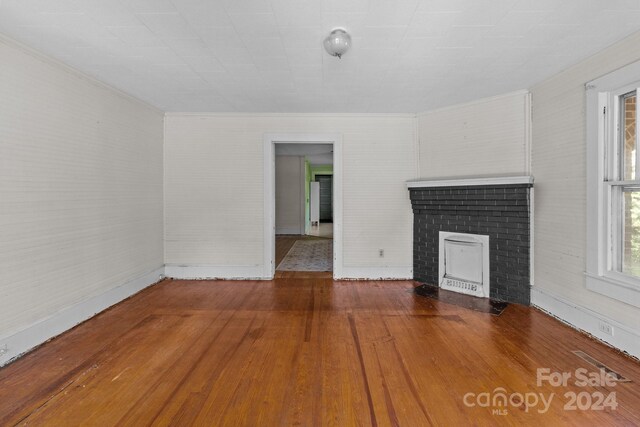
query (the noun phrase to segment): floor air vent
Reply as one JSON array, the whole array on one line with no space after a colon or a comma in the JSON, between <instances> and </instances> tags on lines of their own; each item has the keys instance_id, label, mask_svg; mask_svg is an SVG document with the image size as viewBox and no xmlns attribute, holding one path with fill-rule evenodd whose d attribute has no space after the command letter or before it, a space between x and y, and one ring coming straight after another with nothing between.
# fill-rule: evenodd
<instances>
[{"instance_id":1,"label":"floor air vent","mask_svg":"<svg viewBox=\"0 0 640 427\"><path fill-rule=\"evenodd\" d=\"M631 382L631 380L623 376L617 372L611 369L599 361L582 351L573 351L573 353L587 362L600 369L604 370L606 374L608 374L613 380L619 382Z\"/></svg>"}]
</instances>

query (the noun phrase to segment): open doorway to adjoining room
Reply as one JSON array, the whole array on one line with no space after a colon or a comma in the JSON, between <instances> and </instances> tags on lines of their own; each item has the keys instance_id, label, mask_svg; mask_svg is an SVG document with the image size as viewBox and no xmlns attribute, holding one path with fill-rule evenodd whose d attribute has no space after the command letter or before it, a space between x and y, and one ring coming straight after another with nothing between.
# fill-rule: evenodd
<instances>
[{"instance_id":1,"label":"open doorway to adjoining room","mask_svg":"<svg viewBox=\"0 0 640 427\"><path fill-rule=\"evenodd\" d=\"M341 264L341 233L335 233L341 230L341 161L339 154L341 139L339 135L265 135L265 277L298 277L303 272L330 277L338 277Z\"/></svg>"},{"instance_id":2,"label":"open doorway to adjoining room","mask_svg":"<svg viewBox=\"0 0 640 427\"><path fill-rule=\"evenodd\" d=\"M330 275L333 270L333 144L278 143L275 148L275 212L276 276L280 277L301 272L323 272Z\"/></svg>"}]
</instances>

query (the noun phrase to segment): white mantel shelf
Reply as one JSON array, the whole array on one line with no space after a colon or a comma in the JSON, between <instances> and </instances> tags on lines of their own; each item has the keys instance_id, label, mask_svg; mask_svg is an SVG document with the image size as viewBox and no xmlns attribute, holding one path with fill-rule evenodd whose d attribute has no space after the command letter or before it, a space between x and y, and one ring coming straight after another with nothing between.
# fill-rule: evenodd
<instances>
[{"instance_id":1,"label":"white mantel shelf","mask_svg":"<svg viewBox=\"0 0 640 427\"><path fill-rule=\"evenodd\" d=\"M416 180L406 181L407 188L422 188L445 187L468 186L481 186L504 185L533 184L534 180L533 176L525 176L481 177L435 179L431 180Z\"/></svg>"}]
</instances>

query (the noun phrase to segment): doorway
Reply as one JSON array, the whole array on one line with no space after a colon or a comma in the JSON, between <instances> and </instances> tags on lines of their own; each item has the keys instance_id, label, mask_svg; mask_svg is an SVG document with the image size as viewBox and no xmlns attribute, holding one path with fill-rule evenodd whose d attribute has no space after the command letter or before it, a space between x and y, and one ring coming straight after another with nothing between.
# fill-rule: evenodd
<instances>
[{"instance_id":1,"label":"doorway","mask_svg":"<svg viewBox=\"0 0 640 427\"><path fill-rule=\"evenodd\" d=\"M283 242L294 240L294 246L297 241L311 240L319 241L318 236L307 235L309 219L307 208L308 201L305 196L305 223L304 232L292 235L277 235L276 224L276 200L277 188L276 184L277 160L277 155L296 155L304 157L309 166L314 165L313 161L314 150L322 149L325 155L330 154L332 165L319 165L324 167L331 166L332 172L330 181L325 179L325 186L328 186L329 192L325 187L325 207L323 211L325 216L330 218L333 231L330 239L331 245L329 256L333 272L329 273L335 278L341 278L342 262L342 241L341 237L342 223L342 197L341 179L342 175L341 140L340 135L332 134L320 134L316 135L304 134L269 134L264 136L265 158L265 187L264 195L265 217L264 239L265 267L264 278L269 279L274 277L276 269L276 260L282 262ZM299 246L318 246L313 248L307 248L307 252L314 253L322 250L322 244L314 245L308 245L300 244ZM283 149L294 149L302 151L284 153ZM330 197L330 203L326 203L326 197ZM305 176L310 178L310 174L305 172Z\"/></svg>"},{"instance_id":2,"label":"doorway","mask_svg":"<svg viewBox=\"0 0 640 427\"><path fill-rule=\"evenodd\" d=\"M276 277L290 277L292 272L300 273L304 272L325 273L323 277L330 277L333 269L332 196L332 175L318 175L319 171L333 173L333 144L314 144L280 143L275 147L276 161L275 165L276 243Z\"/></svg>"}]
</instances>

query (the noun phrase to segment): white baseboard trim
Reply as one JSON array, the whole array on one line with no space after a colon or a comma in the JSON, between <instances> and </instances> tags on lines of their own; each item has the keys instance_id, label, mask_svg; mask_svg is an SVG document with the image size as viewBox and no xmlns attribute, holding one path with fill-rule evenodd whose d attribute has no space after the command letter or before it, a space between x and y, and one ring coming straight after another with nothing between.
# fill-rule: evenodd
<instances>
[{"instance_id":1,"label":"white baseboard trim","mask_svg":"<svg viewBox=\"0 0 640 427\"><path fill-rule=\"evenodd\" d=\"M589 334L604 342L637 358L640 358L640 332L618 322L608 318L589 309L571 302L562 297L540 289L533 287L531 291L531 303L535 306L567 323L572 326ZM600 321L607 323L613 327L613 335L609 335L600 331L599 326Z\"/></svg>"},{"instance_id":2,"label":"white baseboard trim","mask_svg":"<svg viewBox=\"0 0 640 427\"><path fill-rule=\"evenodd\" d=\"M335 277L335 279L350 279L373 280L413 280L413 272L412 267L408 266L406 267L343 267L340 277Z\"/></svg>"},{"instance_id":3,"label":"white baseboard trim","mask_svg":"<svg viewBox=\"0 0 640 427\"><path fill-rule=\"evenodd\" d=\"M262 265L252 266L227 266L205 265L187 265L165 264L165 276L176 279L215 279L238 280L268 280L272 278L264 278L264 268Z\"/></svg>"},{"instance_id":4,"label":"white baseboard trim","mask_svg":"<svg viewBox=\"0 0 640 427\"><path fill-rule=\"evenodd\" d=\"M64 332L104 310L149 286L156 283L164 277L164 267L160 267L140 277L125 283L97 296L88 299L58 312L12 335L0 339L0 350L7 349L0 356L0 367L39 345Z\"/></svg>"}]
</instances>

